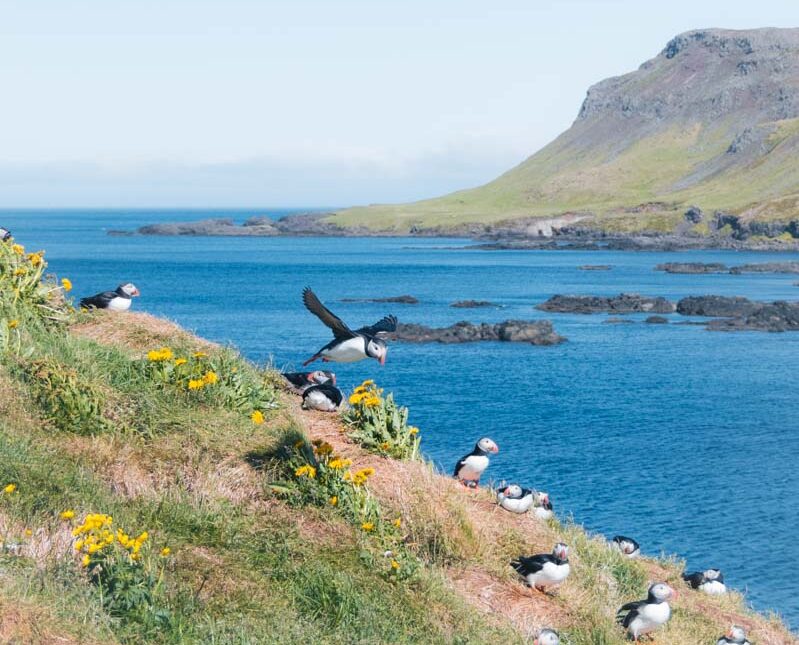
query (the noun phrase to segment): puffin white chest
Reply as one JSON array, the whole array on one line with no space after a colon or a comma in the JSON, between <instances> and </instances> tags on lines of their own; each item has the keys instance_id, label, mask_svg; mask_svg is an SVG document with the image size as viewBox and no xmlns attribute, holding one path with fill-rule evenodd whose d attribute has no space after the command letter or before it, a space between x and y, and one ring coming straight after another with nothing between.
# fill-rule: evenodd
<instances>
[{"instance_id":1,"label":"puffin white chest","mask_svg":"<svg viewBox=\"0 0 799 645\"><path fill-rule=\"evenodd\" d=\"M528 577L528 581L534 586L538 587L559 585L567 578L570 572L570 566L568 562L560 564L553 562L546 562L542 569Z\"/></svg>"},{"instance_id":2,"label":"puffin white chest","mask_svg":"<svg viewBox=\"0 0 799 645\"><path fill-rule=\"evenodd\" d=\"M114 311L127 311L131 306L131 302L132 302L130 298L123 298L118 296L111 299L108 304L107 309Z\"/></svg>"},{"instance_id":3,"label":"puffin white chest","mask_svg":"<svg viewBox=\"0 0 799 645\"><path fill-rule=\"evenodd\" d=\"M461 479L470 480L478 480L482 474L487 468L489 464L489 458L485 455L470 455L464 459L463 465L459 471L457 476Z\"/></svg>"},{"instance_id":4,"label":"puffin white chest","mask_svg":"<svg viewBox=\"0 0 799 645\"><path fill-rule=\"evenodd\" d=\"M638 617L632 622L639 621L637 632L639 634L646 633L655 629L666 623L670 619L671 611L669 604L665 602L660 603L649 603L641 607L638 611Z\"/></svg>"},{"instance_id":5,"label":"puffin white chest","mask_svg":"<svg viewBox=\"0 0 799 645\"><path fill-rule=\"evenodd\" d=\"M332 412L336 410L336 404L325 395L324 392L317 390L312 390L304 397L303 406L307 409L313 409L326 412Z\"/></svg>"},{"instance_id":6,"label":"puffin white chest","mask_svg":"<svg viewBox=\"0 0 799 645\"><path fill-rule=\"evenodd\" d=\"M364 337L357 337L348 339L337 344L330 348L326 349L321 352L322 357L335 362L355 362L366 358L366 343Z\"/></svg>"},{"instance_id":7,"label":"puffin white chest","mask_svg":"<svg viewBox=\"0 0 799 645\"><path fill-rule=\"evenodd\" d=\"M527 512L533 503L533 494L526 495L520 498L508 498L501 494L499 495L499 502L501 507L511 512L521 514Z\"/></svg>"},{"instance_id":8,"label":"puffin white chest","mask_svg":"<svg viewBox=\"0 0 799 645\"><path fill-rule=\"evenodd\" d=\"M703 583L698 588L705 593L711 595L722 595L726 593L726 588L725 584L715 580Z\"/></svg>"}]
</instances>

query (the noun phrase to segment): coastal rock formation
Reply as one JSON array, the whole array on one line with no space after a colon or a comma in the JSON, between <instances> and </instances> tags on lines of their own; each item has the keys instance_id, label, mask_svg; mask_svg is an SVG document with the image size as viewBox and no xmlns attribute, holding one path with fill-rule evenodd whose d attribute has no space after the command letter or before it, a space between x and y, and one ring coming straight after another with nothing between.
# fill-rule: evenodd
<instances>
[{"instance_id":1,"label":"coastal rock formation","mask_svg":"<svg viewBox=\"0 0 799 645\"><path fill-rule=\"evenodd\" d=\"M492 302L483 300L461 300L450 304L450 307L457 308L473 308L494 307L498 307L498 305Z\"/></svg>"},{"instance_id":2,"label":"coastal rock formation","mask_svg":"<svg viewBox=\"0 0 799 645\"><path fill-rule=\"evenodd\" d=\"M646 318L644 322L650 324L668 324L669 320L663 316L659 316L655 315L656 316L650 316Z\"/></svg>"},{"instance_id":3,"label":"coastal rock formation","mask_svg":"<svg viewBox=\"0 0 799 645\"><path fill-rule=\"evenodd\" d=\"M711 295L705 296L692 296L684 298L678 301L676 311L682 315L689 315L713 317L730 317L745 316L754 312L761 305L743 297L735 297Z\"/></svg>"},{"instance_id":4,"label":"coastal rock formation","mask_svg":"<svg viewBox=\"0 0 799 645\"><path fill-rule=\"evenodd\" d=\"M445 328L433 328L418 324L408 323L400 323L396 332L391 336L396 340L417 343L440 343L451 344L484 341L496 341L526 343L537 345L554 345L567 340L555 332L550 321L543 320L531 321L509 320L499 323L484 323L474 324L466 321L462 321Z\"/></svg>"},{"instance_id":5,"label":"coastal rock formation","mask_svg":"<svg viewBox=\"0 0 799 645\"><path fill-rule=\"evenodd\" d=\"M242 226L237 226L232 219L226 218L208 219L192 222L162 223L149 225L139 228L136 232L142 235L180 236L184 235L193 236L272 236L279 235L280 231L269 221L265 221Z\"/></svg>"},{"instance_id":6,"label":"coastal rock formation","mask_svg":"<svg viewBox=\"0 0 799 645\"><path fill-rule=\"evenodd\" d=\"M799 331L799 303L795 302L776 301L772 303L756 303L756 307L753 311L737 317L710 321L706 327L711 331L761 331L776 332Z\"/></svg>"},{"instance_id":7,"label":"coastal rock formation","mask_svg":"<svg viewBox=\"0 0 799 645\"><path fill-rule=\"evenodd\" d=\"M676 305L661 297L649 297L636 294L623 294L611 297L574 295L555 295L545 302L537 306L538 309L551 312L588 314L599 313L673 313Z\"/></svg>"},{"instance_id":8,"label":"coastal rock formation","mask_svg":"<svg viewBox=\"0 0 799 645\"><path fill-rule=\"evenodd\" d=\"M756 263L737 266L731 268L729 272L735 274L752 273L770 273L793 274L799 274L799 262L774 262L772 263Z\"/></svg>"},{"instance_id":9,"label":"coastal rock formation","mask_svg":"<svg viewBox=\"0 0 799 645\"><path fill-rule=\"evenodd\" d=\"M678 274L697 274L720 273L729 273L729 268L721 263L709 263L693 262L683 263L673 262L656 265L655 270Z\"/></svg>"},{"instance_id":10,"label":"coastal rock formation","mask_svg":"<svg viewBox=\"0 0 799 645\"><path fill-rule=\"evenodd\" d=\"M378 298L342 298L339 302L350 303L362 302L379 303L388 303L411 304L418 304L420 300L410 295L400 295L402 296L397 296Z\"/></svg>"},{"instance_id":11,"label":"coastal rock formation","mask_svg":"<svg viewBox=\"0 0 799 645\"><path fill-rule=\"evenodd\" d=\"M607 271L612 269L612 265L582 265L577 268L584 271Z\"/></svg>"}]
</instances>

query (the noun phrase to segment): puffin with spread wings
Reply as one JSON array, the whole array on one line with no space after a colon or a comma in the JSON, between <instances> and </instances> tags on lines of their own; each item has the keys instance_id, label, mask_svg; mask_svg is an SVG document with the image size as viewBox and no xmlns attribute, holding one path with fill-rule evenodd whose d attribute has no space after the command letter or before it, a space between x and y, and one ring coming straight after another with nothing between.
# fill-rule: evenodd
<instances>
[{"instance_id":1,"label":"puffin with spread wings","mask_svg":"<svg viewBox=\"0 0 799 645\"><path fill-rule=\"evenodd\" d=\"M325 362L356 362L366 358L374 358L384 365L387 353L387 347L384 336L397 330L397 318L392 315L387 316L371 326L367 326L352 330L337 316L325 307L310 288L306 287L303 291L303 301L307 309L316 316L328 327L333 331L334 339L322 348L302 365L307 365L320 358Z\"/></svg>"}]
</instances>

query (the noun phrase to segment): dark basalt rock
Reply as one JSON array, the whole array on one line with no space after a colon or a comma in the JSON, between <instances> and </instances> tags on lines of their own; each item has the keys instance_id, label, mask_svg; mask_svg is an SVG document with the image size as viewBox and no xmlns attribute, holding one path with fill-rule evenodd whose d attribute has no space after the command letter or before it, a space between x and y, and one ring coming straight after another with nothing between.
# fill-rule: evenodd
<instances>
[{"instance_id":1,"label":"dark basalt rock","mask_svg":"<svg viewBox=\"0 0 799 645\"><path fill-rule=\"evenodd\" d=\"M737 266L731 268L729 272L735 274L752 273L770 273L793 274L799 274L799 262L774 262L772 263L756 263Z\"/></svg>"},{"instance_id":2,"label":"dark basalt rock","mask_svg":"<svg viewBox=\"0 0 799 645\"><path fill-rule=\"evenodd\" d=\"M280 233L267 218L259 218L263 221L249 223L244 226L237 226L232 219L225 218L209 219L193 222L185 222L154 224L139 228L136 232L142 235L179 236L183 235L194 236L274 236Z\"/></svg>"},{"instance_id":3,"label":"dark basalt rock","mask_svg":"<svg viewBox=\"0 0 799 645\"><path fill-rule=\"evenodd\" d=\"M416 304L420 303L418 299L410 295L402 295L400 296L396 296L380 298L344 298L340 300L340 302L351 303L361 302L382 303Z\"/></svg>"},{"instance_id":4,"label":"dark basalt rock","mask_svg":"<svg viewBox=\"0 0 799 645\"><path fill-rule=\"evenodd\" d=\"M681 263L677 262L675 263L670 262L655 266L655 270L662 271L669 273L680 274L699 274L722 273L729 273L729 268L721 263L705 263L697 262Z\"/></svg>"},{"instance_id":5,"label":"dark basalt rock","mask_svg":"<svg viewBox=\"0 0 799 645\"><path fill-rule=\"evenodd\" d=\"M603 324L630 324L635 322L634 320L615 317L611 317L603 321Z\"/></svg>"},{"instance_id":6,"label":"dark basalt rock","mask_svg":"<svg viewBox=\"0 0 799 645\"><path fill-rule=\"evenodd\" d=\"M656 316L650 316L646 318L645 323L652 324L668 324L669 320L665 317L654 315Z\"/></svg>"},{"instance_id":7,"label":"dark basalt rock","mask_svg":"<svg viewBox=\"0 0 799 645\"><path fill-rule=\"evenodd\" d=\"M701 209L697 206L691 206L684 214L684 219L688 222L693 224L697 224L701 222L703 218L703 214Z\"/></svg>"},{"instance_id":8,"label":"dark basalt rock","mask_svg":"<svg viewBox=\"0 0 799 645\"><path fill-rule=\"evenodd\" d=\"M756 303L756 308L750 313L737 317L718 320L713 320L708 323L707 328L712 331L761 331L776 332L799 331L799 302L776 301L772 303Z\"/></svg>"},{"instance_id":9,"label":"dark basalt rock","mask_svg":"<svg viewBox=\"0 0 799 645\"><path fill-rule=\"evenodd\" d=\"M621 294L612 297L570 295L555 295L545 302L537 306L538 309L551 312L588 314L599 313L672 313L675 309L674 304L662 297L649 297L636 294Z\"/></svg>"},{"instance_id":10,"label":"dark basalt rock","mask_svg":"<svg viewBox=\"0 0 799 645\"><path fill-rule=\"evenodd\" d=\"M478 324L462 321L445 328L434 328L412 323L400 323L396 331L392 336L395 340L418 343L436 343L452 344L485 341L494 341L528 343L535 345L554 345L567 340L555 332L550 321L529 321L509 320L501 323L482 323Z\"/></svg>"},{"instance_id":11,"label":"dark basalt rock","mask_svg":"<svg viewBox=\"0 0 799 645\"><path fill-rule=\"evenodd\" d=\"M450 307L457 308L471 308L494 307L499 307L494 303L489 301L481 300L463 300L461 301L457 301L451 304L450 303Z\"/></svg>"},{"instance_id":12,"label":"dark basalt rock","mask_svg":"<svg viewBox=\"0 0 799 645\"><path fill-rule=\"evenodd\" d=\"M581 270L586 271L607 271L613 269L612 265L584 265L577 267Z\"/></svg>"},{"instance_id":13,"label":"dark basalt rock","mask_svg":"<svg viewBox=\"0 0 799 645\"><path fill-rule=\"evenodd\" d=\"M716 317L731 317L746 316L753 313L761 304L742 297L734 297L710 295L706 296L692 296L681 299L677 304L677 313L684 315L690 315Z\"/></svg>"}]
</instances>

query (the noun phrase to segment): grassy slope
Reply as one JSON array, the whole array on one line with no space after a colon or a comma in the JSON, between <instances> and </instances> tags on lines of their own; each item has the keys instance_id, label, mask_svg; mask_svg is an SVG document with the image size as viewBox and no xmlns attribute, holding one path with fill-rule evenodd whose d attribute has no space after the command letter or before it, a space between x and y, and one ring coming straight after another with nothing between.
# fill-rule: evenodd
<instances>
[{"instance_id":1,"label":"grassy slope","mask_svg":"<svg viewBox=\"0 0 799 645\"><path fill-rule=\"evenodd\" d=\"M199 406L166 387L139 380L129 366L149 349L167 344L175 348L221 352L166 322L142 314L112 315L88 315L66 335L34 332L27 339L39 355L55 356L79 369L87 379L103 382L116 406L152 418L151 432L115 429L88 437L55 429L7 359L0 368L0 483L17 482L18 493L0 498L0 540L21 544L19 553L0 549L0 642L195 642L200 643L525 642L534 629L548 623L561 629L566 643L622 643L611 616L618 605L643 593L649 579L666 579L678 585L679 564L649 561L630 562L576 526L543 523L499 511L486 492L469 493L419 463L399 462L369 455L347 441L335 416L300 411L295 397L280 393L281 407L257 427L246 416L217 407ZM401 515L408 542L425 564L414 582L388 582L383 566L363 560L364 535L331 509L289 507L269 490L269 470L260 470L255 456L272 454L278 445L299 435L330 440L338 452L378 470L370 485L386 510ZM106 614L72 553L69 529L57 514L68 507L81 514L102 511L135 530L149 529L155 542L173 547L165 583L173 619L158 633L139 623L120 623ZM739 595L715 600L686 592L662 641L675 645L711 642L734 621L751 627L757 643L796 643L778 623L747 612ZM557 538L572 544L574 573L557 598L529 595L511 574L506 562L520 553L548 550ZM239 358L238 369L253 369Z\"/></svg>"}]
</instances>

